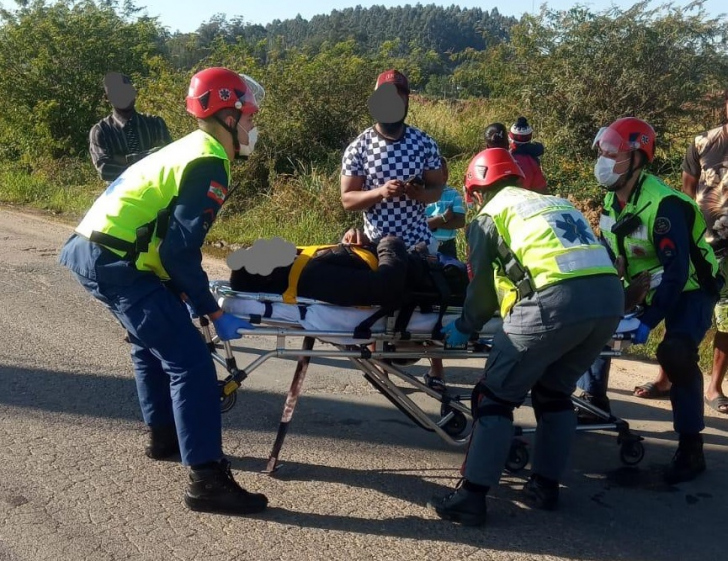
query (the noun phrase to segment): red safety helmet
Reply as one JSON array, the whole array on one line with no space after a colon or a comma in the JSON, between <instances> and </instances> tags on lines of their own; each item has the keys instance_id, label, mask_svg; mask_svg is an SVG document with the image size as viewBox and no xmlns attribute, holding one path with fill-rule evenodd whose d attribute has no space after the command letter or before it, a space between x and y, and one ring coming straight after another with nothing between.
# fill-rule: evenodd
<instances>
[{"instance_id":1,"label":"red safety helmet","mask_svg":"<svg viewBox=\"0 0 728 561\"><path fill-rule=\"evenodd\" d=\"M489 148L477 154L468 165L465 181L466 202L472 202L474 192L478 190L485 190L502 179L511 177L525 178L524 174L509 151L503 148Z\"/></svg>"},{"instance_id":2,"label":"red safety helmet","mask_svg":"<svg viewBox=\"0 0 728 561\"><path fill-rule=\"evenodd\" d=\"M200 71L192 77L186 101L187 111L197 118L207 118L224 109L236 109L243 114L255 114L259 109L259 104L252 85L256 85L262 90L260 86L249 78L226 68L214 67Z\"/></svg>"},{"instance_id":3,"label":"red safety helmet","mask_svg":"<svg viewBox=\"0 0 728 561\"><path fill-rule=\"evenodd\" d=\"M597 134L591 148L598 148L603 155L612 158L616 158L617 153L641 150L647 158L648 163L654 160L656 135L654 130L646 121L633 117L626 117L617 120L607 127L602 127Z\"/></svg>"}]
</instances>

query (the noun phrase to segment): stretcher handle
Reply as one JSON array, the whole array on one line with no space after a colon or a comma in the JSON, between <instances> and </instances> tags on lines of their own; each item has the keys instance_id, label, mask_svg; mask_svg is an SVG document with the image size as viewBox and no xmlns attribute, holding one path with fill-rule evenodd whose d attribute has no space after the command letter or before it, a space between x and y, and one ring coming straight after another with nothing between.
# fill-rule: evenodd
<instances>
[{"instance_id":1,"label":"stretcher handle","mask_svg":"<svg viewBox=\"0 0 728 561\"><path fill-rule=\"evenodd\" d=\"M633 332L626 332L624 333L615 333L612 337L613 340L618 341L633 340L634 338L635 333Z\"/></svg>"}]
</instances>

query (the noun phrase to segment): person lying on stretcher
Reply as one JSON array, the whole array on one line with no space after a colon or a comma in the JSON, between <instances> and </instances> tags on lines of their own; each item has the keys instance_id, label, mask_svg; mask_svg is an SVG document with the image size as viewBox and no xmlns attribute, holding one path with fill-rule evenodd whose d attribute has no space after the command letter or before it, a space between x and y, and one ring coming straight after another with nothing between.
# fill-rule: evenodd
<instances>
[{"instance_id":1,"label":"person lying on stretcher","mask_svg":"<svg viewBox=\"0 0 728 561\"><path fill-rule=\"evenodd\" d=\"M284 302L295 303L297 295L341 306L380 306L397 310L409 293L437 293L432 271L441 272L450 292L450 301L463 298L468 281L465 265L457 260L444 256L437 258L428 255L426 247L417 247L408 253L403 240L392 236L384 237L375 247L360 230L349 229L339 244L333 245L298 247L282 240L259 240L250 250L239 250L230 256L227 263L231 269L230 285L233 290L241 292L258 292L282 295Z\"/></svg>"},{"instance_id":2,"label":"person lying on stretcher","mask_svg":"<svg viewBox=\"0 0 728 561\"><path fill-rule=\"evenodd\" d=\"M253 265L242 263L255 260L243 253L234 253L227 262L232 270L230 281L232 290L243 292L259 292L283 295L284 302L294 303L297 295L343 306L381 306L383 310L394 311L415 303L422 305L438 304L442 315L446 306L462 306L468 282L467 271L464 263L445 255L431 256L423 243L408 252L402 239L391 236L384 237L375 247L361 230L351 229L345 233L341 243L330 246L296 247L289 243L288 253L279 261L271 256L275 243L270 240L262 240L267 245L261 258L268 266L259 270ZM442 359L431 359L431 368L425 376L425 383L431 388L441 392L446 391ZM407 315L397 318L407 324Z\"/></svg>"}]
</instances>

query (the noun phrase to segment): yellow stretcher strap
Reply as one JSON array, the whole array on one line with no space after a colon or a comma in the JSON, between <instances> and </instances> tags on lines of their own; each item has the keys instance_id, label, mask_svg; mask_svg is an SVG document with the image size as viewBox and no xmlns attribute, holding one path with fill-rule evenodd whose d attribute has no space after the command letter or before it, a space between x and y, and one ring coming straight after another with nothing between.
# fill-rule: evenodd
<instances>
[{"instance_id":1,"label":"yellow stretcher strap","mask_svg":"<svg viewBox=\"0 0 728 561\"><path fill-rule=\"evenodd\" d=\"M376 271L378 268L378 260L376 256L370 251L368 251L358 246L349 246L352 251L361 259L367 264L372 271Z\"/></svg>"},{"instance_id":2,"label":"yellow stretcher strap","mask_svg":"<svg viewBox=\"0 0 728 561\"><path fill-rule=\"evenodd\" d=\"M297 256L289 272L288 285L287 289L282 295L283 302L289 304L296 304L298 283L304 268L313 256L319 251L336 247L335 245L320 245L318 246L308 246L300 247L300 252ZM369 266L371 270L377 270L378 266L378 262L376 256L369 251L357 246L349 246L352 251Z\"/></svg>"}]
</instances>

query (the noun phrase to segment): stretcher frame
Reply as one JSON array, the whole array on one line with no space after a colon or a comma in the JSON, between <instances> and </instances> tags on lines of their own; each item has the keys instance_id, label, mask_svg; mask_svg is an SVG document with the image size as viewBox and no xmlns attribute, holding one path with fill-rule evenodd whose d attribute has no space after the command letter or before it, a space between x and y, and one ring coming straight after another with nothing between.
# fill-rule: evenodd
<instances>
[{"instance_id":1,"label":"stretcher frame","mask_svg":"<svg viewBox=\"0 0 728 561\"><path fill-rule=\"evenodd\" d=\"M372 332L364 344L335 343L332 339L354 339L354 331L333 331L305 329L298 323L251 315L235 315L259 326L253 331L256 336L275 337L275 348L260 355L242 368L238 367L231 344L212 335L208 319L199 317L202 332L213 359L227 371L226 379L219 380L221 412L226 413L234 407L239 387L253 371L272 358L296 359L296 367L286 398L276 436L264 472L272 476L282 465L279 459L307 373L311 358L347 358L369 383L420 428L436 434L450 446L465 447L469 442L473 419L470 407L470 394L442 393L431 388L418 377L408 372L392 361L418 361L422 359L488 359L493 334L486 334L468 342L464 349L446 349L441 341L434 341L429 333L392 332L393 317L388 318L385 332ZM616 431L621 461L628 465L635 465L642 461L644 454L643 438L630 429L628 422L596 407L573 394L571 398L577 411L588 412L602 423L577 424L576 431ZM510 472L521 471L529 461L527 442L521 437L535 432L535 427L525 428L516 425L510 454L505 467ZM234 292L225 281L212 281L209 288L216 297L239 298L261 302L283 302L281 295ZM409 397L393 379L403 382L440 403L441 417L436 421ZM631 343L632 333L616 333L601 356L618 358ZM296 306L331 305L317 300L297 298ZM300 348L290 348L289 343L292 338L304 338ZM323 338L330 348L314 349L315 341ZM449 307L448 312L460 313L460 308ZM623 318L629 319L638 314L632 313Z\"/></svg>"}]
</instances>

